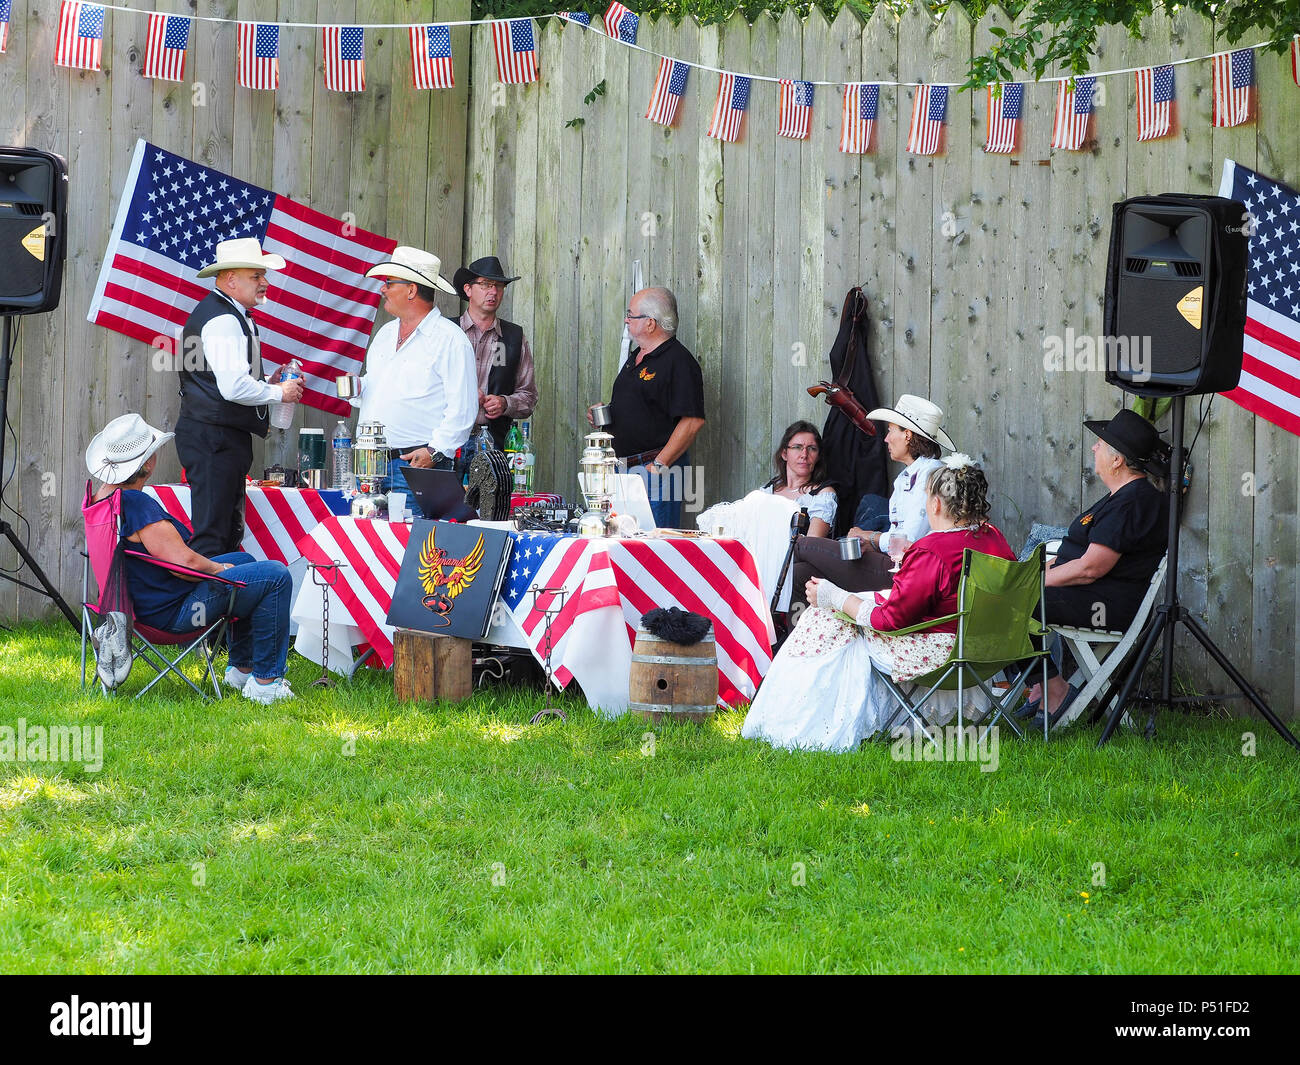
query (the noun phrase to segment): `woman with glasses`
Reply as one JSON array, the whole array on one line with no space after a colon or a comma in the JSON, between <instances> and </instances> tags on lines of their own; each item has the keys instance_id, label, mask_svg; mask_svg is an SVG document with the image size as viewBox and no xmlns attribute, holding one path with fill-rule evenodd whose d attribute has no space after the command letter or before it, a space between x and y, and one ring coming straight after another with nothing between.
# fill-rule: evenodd
<instances>
[{"instance_id":1,"label":"woman with glasses","mask_svg":"<svg viewBox=\"0 0 1300 1065\"><path fill-rule=\"evenodd\" d=\"M827 465L822 452L822 436L812 423L800 419L786 428L773 456L775 476L761 491L792 500L797 508L807 508L810 520L809 537L828 537L834 525L837 508L837 498L834 488L827 483Z\"/></svg>"}]
</instances>

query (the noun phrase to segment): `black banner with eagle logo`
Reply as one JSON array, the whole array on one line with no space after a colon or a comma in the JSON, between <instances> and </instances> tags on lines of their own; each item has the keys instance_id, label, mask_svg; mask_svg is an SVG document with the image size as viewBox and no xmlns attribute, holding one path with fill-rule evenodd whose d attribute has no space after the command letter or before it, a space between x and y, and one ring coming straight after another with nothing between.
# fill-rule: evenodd
<instances>
[{"instance_id":1,"label":"black banner with eagle logo","mask_svg":"<svg viewBox=\"0 0 1300 1065\"><path fill-rule=\"evenodd\" d=\"M391 626L479 640L487 633L496 596L513 543L506 532L443 521L420 520L414 523L386 620Z\"/></svg>"}]
</instances>

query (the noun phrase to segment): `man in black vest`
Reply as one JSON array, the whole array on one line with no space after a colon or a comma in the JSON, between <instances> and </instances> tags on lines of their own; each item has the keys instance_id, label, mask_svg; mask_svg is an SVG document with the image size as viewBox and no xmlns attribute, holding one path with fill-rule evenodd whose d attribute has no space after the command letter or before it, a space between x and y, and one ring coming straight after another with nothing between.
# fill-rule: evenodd
<instances>
[{"instance_id":1,"label":"man in black vest","mask_svg":"<svg viewBox=\"0 0 1300 1065\"><path fill-rule=\"evenodd\" d=\"M487 424L498 449L502 448L513 420L530 417L538 399L531 348L520 326L496 316L507 285L519 278L506 275L497 256L478 259L457 270L452 283L468 306L459 323L474 346L480 405L474 428Z\"/></svg>"},{"instance_id":2,"label":"man in black vest","mask_svg":"<svg viewBox=\"0 0 1300 1065\"><path fill-rule=\"evenodd\" d=\"M184 326L180 379L181 407L175 430L175 445L191 488L192 550L206 557L240 550L243 534L244 482L252 462L252 435L267 436L269 402L298 402L304 389L300 379L279 383L280 369L267 381L263 380L258 331L252 310L267 298L266 271L284 269L285 259L275 254L263 254L257 238L239 238L217 243L214 262L198 271L198 278L216 276L215 290L198 303Z\"/></svg>"}]
</instances>

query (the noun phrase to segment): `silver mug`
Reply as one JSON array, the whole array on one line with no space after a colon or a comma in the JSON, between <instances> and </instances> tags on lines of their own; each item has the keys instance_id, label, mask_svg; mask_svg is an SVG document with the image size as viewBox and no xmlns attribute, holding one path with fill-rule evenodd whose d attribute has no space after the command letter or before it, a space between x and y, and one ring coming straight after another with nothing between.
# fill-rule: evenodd
<instances>
[{"instance_id":1,"label":"silver mug","mask_svg":"<svg viewBox=\"0 0 1300 1065\"><path fill-rule=\"evenodd\" d=\"M840 556L842 560L848 561L857 560L862 557L862 542L857 536L847 536L839 539Z\"/></svg>"},{"instance_id":2,"label":"silver mug","mask_svg":"<svg viewBox=\"0 0 1300 1065\"><path fill-rule=\"evenodd\" d=\"M356 397L359 393L359 378L357 375L345 374L336 378L335 382L337 394L340 398L349 399Z\"/></svg>"},{"instance_id":3,"label":"silver mug","mask_svg":"<svg viewBox=\"0 0 1300 1065\"><path fill-rule=\"evenodd\" d=\"M610 425L613 421L611 409L608 404L601 403L594 405L591 412L593 425L599 429Z\"/></svg>"}]
</instances>

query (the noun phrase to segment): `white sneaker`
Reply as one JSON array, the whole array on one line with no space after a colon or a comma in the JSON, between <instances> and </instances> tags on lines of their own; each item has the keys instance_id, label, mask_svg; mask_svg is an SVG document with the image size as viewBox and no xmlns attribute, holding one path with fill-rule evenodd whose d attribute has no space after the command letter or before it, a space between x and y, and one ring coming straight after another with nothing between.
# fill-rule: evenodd
<instances>
[{"instance_id":1,"label":"white sneaker","mask_svg":"<svg viewBox=\"0 0 1300 1065\"><path fill-rule=\"evenodd\" d=\"M251 673L242 672L232 666L226 669L224 676L225 683L232 688L242 692L247 682L251 676Z\"/></svg>"},{"instance_id":2,"label":"white sneaker","mask_svg":"<svg viewBox=\"0 0 1300 1065\"><path fill-rule=\"evenodd\" d=\"M285 699L293 698L294 694L285 678L280 678L269 684L260 684L254 676L250 675L243 689L243 696L251 700L266 705Z\"/></svg>"}]
</instances>

